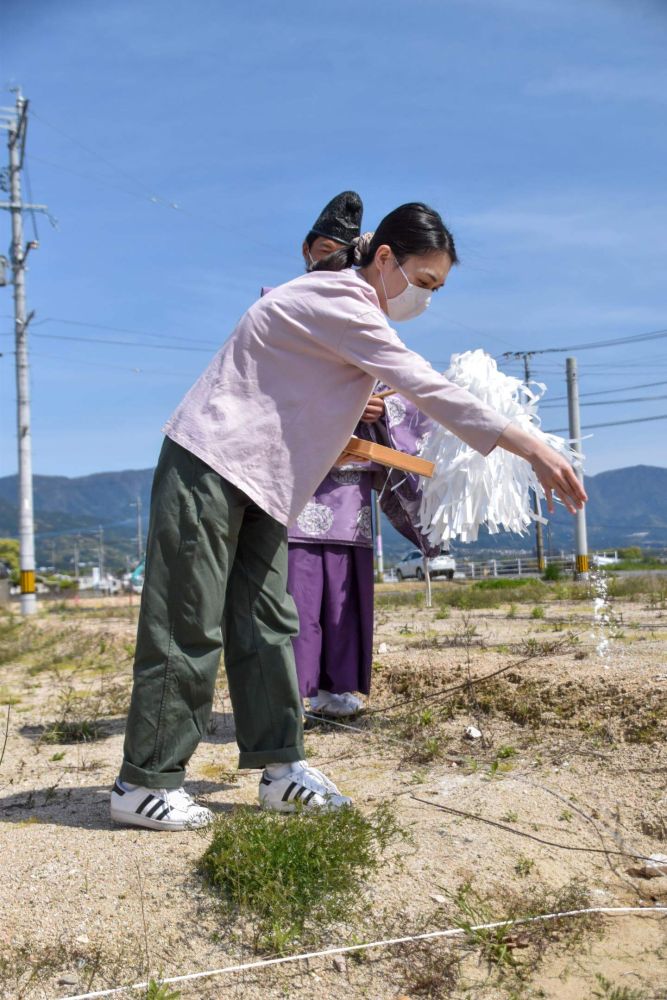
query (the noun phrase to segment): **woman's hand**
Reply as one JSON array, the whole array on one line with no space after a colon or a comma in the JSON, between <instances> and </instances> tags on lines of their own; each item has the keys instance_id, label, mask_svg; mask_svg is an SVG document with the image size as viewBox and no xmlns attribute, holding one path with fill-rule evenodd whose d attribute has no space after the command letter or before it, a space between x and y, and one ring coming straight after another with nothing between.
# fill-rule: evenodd
<instances>
[{"instance_id":1,"label":"woman's hand","mask_svg":"<svg viewBox=\"0 0 667 1000\"><path fill-rule=\"evenodd\" d=\"M509 424L501 434L496 444L529 461L544 491L549 514L555 511L553 496L554 492L571 514L582 508L588 498L571 465L565 458L545 443L523 431L515 425Z\"/></svg>"},{"instance_id":2,"label":"woman's hand","mask_svg":"<svg viewBox=\"0 0 667 1000\"><path fill-rule=\"evenodd\" d=\"M375 395L370 397L360 420L365 423L374 423L382 417L385 407L384 400L380 397Z\"/></svg>"}]
</instances>

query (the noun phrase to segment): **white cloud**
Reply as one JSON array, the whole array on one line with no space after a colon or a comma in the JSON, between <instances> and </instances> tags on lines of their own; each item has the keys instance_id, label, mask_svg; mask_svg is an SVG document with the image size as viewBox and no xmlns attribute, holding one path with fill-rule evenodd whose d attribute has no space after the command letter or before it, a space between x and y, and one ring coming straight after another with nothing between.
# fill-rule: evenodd
<instances>
[{"instance_id":1,"label":"white cloud","mask_svg":"<svg viewBox=\"0 0 667 1000\"><path fill-rule=\"evenodd\" d=\"M589 68L585 67L572 67L559 70L549 78L531 83L526 87L526 93L530 96L542 96L546 97L567 95L583 97L595 101L636 101L667 104L667 69L657 68L628 67L624 68L612 67Z\"/></svg>"},{"instance_id":2,"label":"white cloud","mask_svg":"<svg viewBox=\"0 0 667 1000\"><path fill-rule=\"evenodd\" d=\"M650 248L650 257L662 256L667 250L667 209L660 205L637 203L636 197L617 195L613 201L600 199L594 192L577 192L569 196L560 194L491 206L484 210L464 215L457 219L457 229L475 234L475 239L501 236L503 240L533 251L561 250L567 248L631 253L634 257L642 255L643 248Z\"/></svg>"},{"instance_id":3,"label":"white cloud","mask_svg":"<svg viewBox=\"0 0 667 1000\"><path fill-rule=\"evenodd\" d=\"M493 209L469 215L462 220L465 225L488 234L493 233L519 237L532 243L537 242L544 248L569 246L601 248L619 247L623 241L623 233L610 223L583 212L533 209L518 206Z\"/></svg>"}]
</instances>

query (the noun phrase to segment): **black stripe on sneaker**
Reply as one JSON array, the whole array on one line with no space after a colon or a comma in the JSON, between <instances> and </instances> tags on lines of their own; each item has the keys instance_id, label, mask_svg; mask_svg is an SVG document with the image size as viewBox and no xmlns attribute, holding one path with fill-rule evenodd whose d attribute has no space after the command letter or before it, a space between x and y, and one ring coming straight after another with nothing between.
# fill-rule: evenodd
<instances>
[{"instance_id":1,"label":"black stripe on sneaker","mask_svg":"<svg viewBox=\"0 0 667 1000\"><path fill-rule=\"evenodd\" d=\"M162 806L165 806L166 804L163 799L158 799L152 807L145 814L148 818L152 817L155 812ZM169 809L169 806L166 808Z\"/></svg>"},{"instance_id":2,"label":"black stripe on sneaker","mask_svg":"<svg viewBox=\"0 0 667 1000\"><path fill-rule=\"evenodd\" d=\"M296 786L296 782L291 782L282 797L282 802L287 802Z\"/></svg>"},{"instance_id":3,"label":"black stripe on sneaker","mask_svg":"<svg viewBox=\"0 0 667 1000\"><path fill-rule=\"evenodd\" d=\"M305 786L301 785L298 789L294 796L294 801L295 801L301 798L301 797L307 790Z\"/></svg>"},{"instance_id":4,"label":"black stripe on sneaker","mask_svg":"<svg viewBox=\"0 0 667 1000\"><path fill-rule=\"evenodd\" d=\"M314 790L310 791L303 801L304 805L307 805L316 793Z\"/></svg>"},{"instance_id":5,"label":"black stripe on sneaker","mask_svg":"<svg viewBox=\"0 0 667 1000\"><path fill-rule=\"evenodd\" d=\"M145 797L145 798L136 809L136 814L141 814L144 808L157 797L151 793Z\"/></svg>"},{"instance_id":6,"label":"black stripe on sneaker","mask_svg":"<svg viewBox=\"0 0 667 1000\"><path fill-rule=\"evenodd\" d=\"M119 780L116 780L113 787L113 791L117 794L121 796L125 794L125 790L121 787L118 781Z\"/></svg>"},{"instance_id":7,"label":"black stripe on sneaker","mask_svg":"<svg viewBox=\"0 0 667 1000\"><path fill-rule=\"evenodd\" d=\"M166 805L164 809L162 813L161 813L155 817L156 820L161 821L165 819L168 815L170 811L170 806Z\"/></svg>"}]
</instances>

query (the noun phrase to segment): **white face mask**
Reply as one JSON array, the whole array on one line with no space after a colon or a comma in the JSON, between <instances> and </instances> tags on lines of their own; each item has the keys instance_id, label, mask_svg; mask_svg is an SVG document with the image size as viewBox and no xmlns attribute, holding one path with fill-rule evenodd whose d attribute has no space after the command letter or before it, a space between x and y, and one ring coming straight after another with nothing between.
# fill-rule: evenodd
<instances>
[{"instance_id":1,"label":"white face mask","mask_svg":"<svg viewBox=\"0 0 667 1000\"><path fill-rule=\"evenodd\" d=\"M429 306L433 291L412 284L399 263L396 264L407 282L407 287L396 296L388 298L382 272L380 274L387 305L387 316L394 321L404 321L414 318L424 312Z\"/></svg>"}]
</instances>

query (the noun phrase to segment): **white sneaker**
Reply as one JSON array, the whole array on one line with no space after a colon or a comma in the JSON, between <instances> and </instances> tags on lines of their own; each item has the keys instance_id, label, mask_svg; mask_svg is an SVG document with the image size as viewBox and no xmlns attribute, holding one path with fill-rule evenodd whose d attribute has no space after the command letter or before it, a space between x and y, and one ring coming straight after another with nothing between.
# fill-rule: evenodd
<instances>
[{"instance_id":1,"label":"white sneaker","mask_svg":"<svg viewBox=\"0 0 667 1000\"><path fill-rule=\"evenodd\" d=\"M137 826L155 830L164 830L179 831L207 826L214 819L213 814L208 808L198 805L182 787L177 789L154 789L122 783L117 779L112 790L110 807L111 819L116 823Z\"/></svg>"},{"instance_id":2,"label":"white sneaker","mask_svg":"<svg viewBox=\"0 0 667 1000\"><path fill-rule=\"evenodd\" d=\"M293 764L285 775L279 778L272 778L264 771L259 784L259 799L261 807L280 812L294 812L300 803L303 809L335 809L351 805L353 800L341 794L335 784L320 771L308 765L306 761L298 761Z\"/></svg>"},{"instance_id":3,"label":"white sneaker","mask_svg":"<svg viewBox=\"0 0 667 1000\"><path fill-rule=\"evenodd\" d=\"M323 715L338 718L350 717L359 713L363 708L363 702L357 697L351 693L334 694L320 689L317 696L309 698L311 710Z\"/></svg>"}]
</instances>

